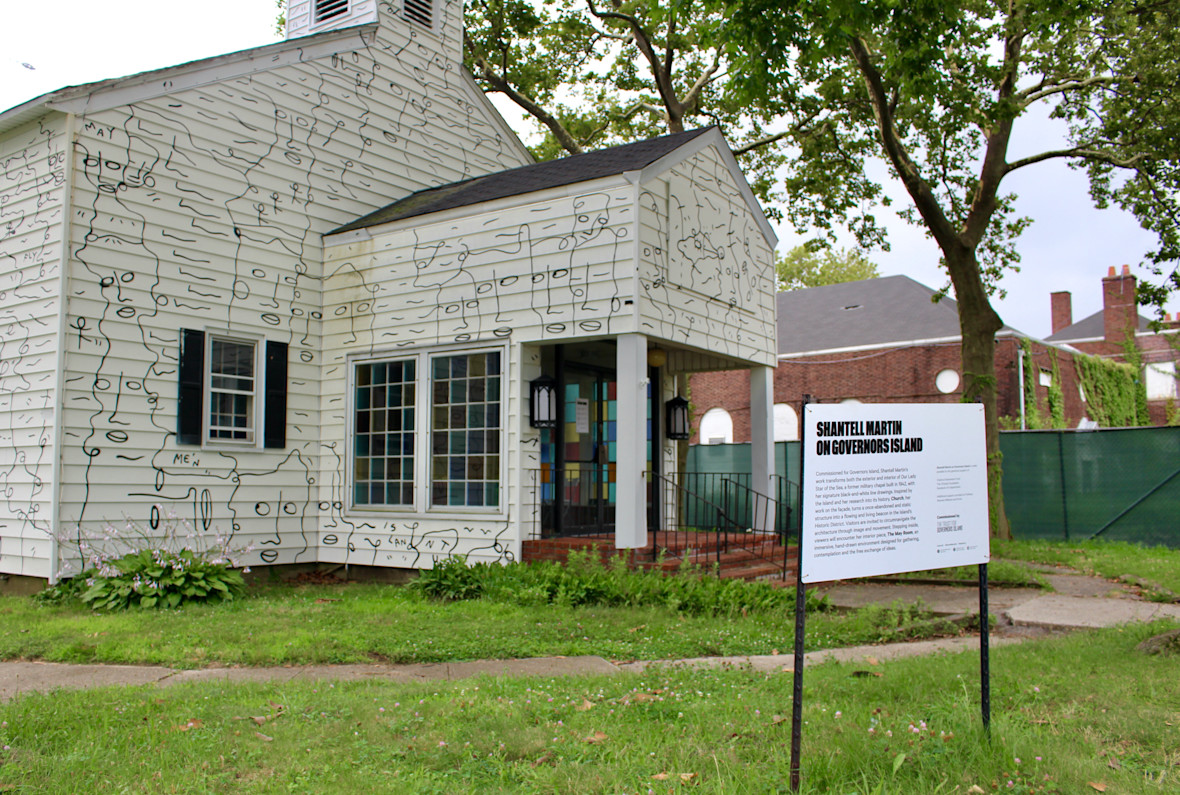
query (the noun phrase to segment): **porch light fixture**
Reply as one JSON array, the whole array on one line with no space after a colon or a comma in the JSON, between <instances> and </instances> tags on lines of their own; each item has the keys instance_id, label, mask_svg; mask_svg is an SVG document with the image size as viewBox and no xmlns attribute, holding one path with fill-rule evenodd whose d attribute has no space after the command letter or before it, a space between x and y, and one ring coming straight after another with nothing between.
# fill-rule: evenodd
<instances>
[{"instance_id":1,"label":"porch light fixture","mask_svg":"<svg viewBox=\"0 0 1180 795\"><path fill-rule=\"evenodd\" d=\"M548 376L544 375L530 382L530 426L536 428L552 428L557 426L557 385L555 380Z\"/></svg>"},{"instance_id":2,"label":"porch light fixture","mask_svg":"<svg viewBox=\"0 0 1180 795\"><path fill-rule=\"evenodd\" d=\"M666 429L666 437L671 440L689 440L691 433L689 415L689 402L681 396L676 396L666 402L665 407Z\"/></svg>"}]
</instances>

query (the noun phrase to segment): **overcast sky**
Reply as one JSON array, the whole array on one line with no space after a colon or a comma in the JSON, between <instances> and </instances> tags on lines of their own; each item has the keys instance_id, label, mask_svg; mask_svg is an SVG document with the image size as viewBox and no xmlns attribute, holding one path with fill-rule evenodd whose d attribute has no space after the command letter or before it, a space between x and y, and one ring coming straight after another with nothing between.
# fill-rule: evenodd
<instances>
[{"instance_id":1,"label":"overcast sky","mask_svg":"<svg viewBox=\"0 0 1180 795\"><path fill-rule=\"evenodd\" d=\"M278 41L274 28L276 9L272 0L206 0L190 3L155 0L59 0L45 7L37 3L8 4L0 37L0 111L57 88L139 72ZM1090 203L1085 175L1057 163L1036 165L1007 178L1003 187L1020 195L1016 210L1036 219L1019 241L1022 273L1007 275L1003 282L1009 297L995 303L1006 324L1041 338L1050 334L1049 293L1060 289L1072 292L1075 321L1101 309L1101 280L1110 265L1137 264L1153 241L1129 215L1114 210L1096 211ZM936 289L946 282L936 247L919 229L909 227L882 207L878 217L895 219L890 225L891 252L870 254L884 275L905 274ZM1019 121L1012 158L1044 149L1056 133L1049 122L1038 123L1035 133L1022 135ZM780 250L797 243L790 230L780 228ZM906 200L895 188L896 207Z\"/></svg>"}]
</instances>

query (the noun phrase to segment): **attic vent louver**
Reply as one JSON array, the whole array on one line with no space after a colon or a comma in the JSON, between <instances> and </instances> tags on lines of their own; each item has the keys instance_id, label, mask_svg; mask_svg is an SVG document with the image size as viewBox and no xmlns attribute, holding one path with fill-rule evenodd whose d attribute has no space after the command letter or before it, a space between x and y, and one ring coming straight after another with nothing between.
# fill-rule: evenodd
<instances>
[{"instance_id":1,"label":"attic vent louver","mask_svg":"<svg viewBox=\"0 0 1180 795\"><path fill-rule=\"evenodd\" d=\"M403 11L404 18L417 23L429 29L433 29L433 0L404 0Z\"/></svg>"},{"instance_id":2,"label":"attic vent louver","mask_svg":"<svg viewBox=\"0 0 1180 795\"><path fill-rule=\"evenodd\" d=\"M315 0L314 7L315 21L320 22L342 16L348 12L349 0Z\"/></svg>"}]
</instances>

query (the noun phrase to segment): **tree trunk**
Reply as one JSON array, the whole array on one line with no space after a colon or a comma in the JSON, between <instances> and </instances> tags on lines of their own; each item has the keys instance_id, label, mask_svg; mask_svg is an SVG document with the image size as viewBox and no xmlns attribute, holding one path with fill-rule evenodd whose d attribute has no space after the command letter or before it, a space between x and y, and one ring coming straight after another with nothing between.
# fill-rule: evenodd
<instances>
[{"instance_id":1,"label":"tree trunk","mask_svg":"<svg viewBox=\"0 0 1180 795\"><path fill-rule=\"evenodd\" d=\"M973 250L961 246L943 252L955 292L961 333L961 359L964 379L963 400L967 402L981 402L984 408L986 443L990 537L1004 539L1012 538L1005 511L1002 484L1002 457L999 446L997 403L997 379L995 373L995 333L1004 325L990 303Z\"/></svg>"}]
</instances>

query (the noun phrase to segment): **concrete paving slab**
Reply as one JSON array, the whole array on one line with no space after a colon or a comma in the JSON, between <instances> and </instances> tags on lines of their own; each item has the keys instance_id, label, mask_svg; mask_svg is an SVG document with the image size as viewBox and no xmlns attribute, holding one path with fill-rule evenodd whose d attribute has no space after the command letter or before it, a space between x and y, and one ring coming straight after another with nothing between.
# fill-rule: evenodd
<instances>
[{"instance_id":1,"label":"concrete paving slab","mask_svg":"<svg viewBox=\"0 0 1180 795\"><path fill-rule=\"evenodd\" d=\"M450 664L450 679L459 679L482 675L493 676L557 676L580 675L610 675L619 673L619 668L600 656L578 656L576 657L553 657L510 660L476 661Z\"/></svg>"},{"instance_id":2,"label":"concrete paving slab","mask_svg":"<svg viewBox=\"0 0 1180 795\"><path fill-rule=\"evenodd\" d=\"M1155 603L1122 599L1068 596L1059 594L1046 594L1010 609L1006 612L1014 625L1066 629L1110 627L1136 621L1146 622L1164 618L1180 619L1180 605Z\"/></svg>"},{"instance_id":3,"label":"concrete paving slab","mask_svg":"<svg viewBox=\"0 0 1180 795\"><path fill-rule=\"evenodd\" d=\"M979 652L980 641L977 636L958 637L879 645L866 645L808 652L804 656L805 667L832 662L860 663L871 665L890 660L941 653ZM761 672L791 672L794 668L794 654L762 655L694 658L681 660L639 661L617 665L620 671L638 673L659 667L728 668L747 668ZM1018 638L1007 638L992 637L989 644L992 648L1022 641Z\"/></svg>"},{"instance_id":4,"label":"concrete paving slab","mask_svg":"<svg viewBox=\"0 0 1180 795\"><path fill-rule=\"evenodd\" d=\"M153 684L170 676L173 672L169 668L153 666L83 665L41 662L9 662L0 664L0 700L6 701L23 692L48 692L59 688L74 689L115 685L138 685Z\"/></svg>"},{"instance_id":5,"label":"concrete paving slab","mask_svg":"<svg viewBox=\"0 0 1180 795\"><path fill-rule=\"evenodd\" d=\"M922 604L935 615L956 615L979 612L979 587L944 585L910 584L846 583L830 586L822 589L833 606L843 609L855 609L875 604L888 605L898 601L907 604ZM1033 588L1003 588L993 587L988 589L989 614L999 615L1012 607L1029 601L1041 595L1043 591Z\"/></svg>"},{"instance_id":6,"label":"concrete paving slab","mask_svg":"<svg viewBox=\"0 0 1180 795\"><path fill-rule=\"evenodd\" d=\"M262 682L287 681L297 676L301 669L272 667L264 668L245 668L233 667L184 670L173 670L169 676L158 683L162 687L172 686L180 684L214 682Z\"/></svg>"}]
</instances>

